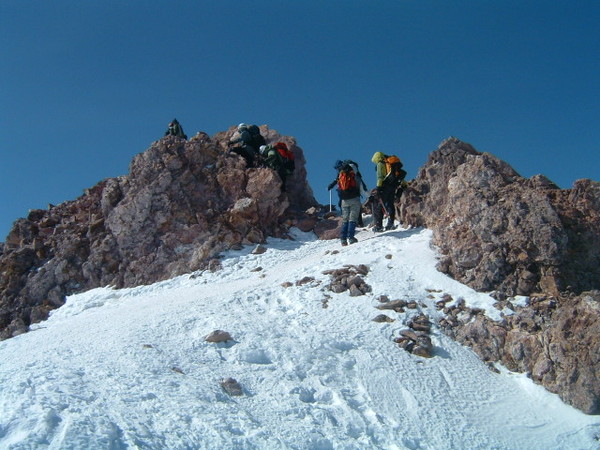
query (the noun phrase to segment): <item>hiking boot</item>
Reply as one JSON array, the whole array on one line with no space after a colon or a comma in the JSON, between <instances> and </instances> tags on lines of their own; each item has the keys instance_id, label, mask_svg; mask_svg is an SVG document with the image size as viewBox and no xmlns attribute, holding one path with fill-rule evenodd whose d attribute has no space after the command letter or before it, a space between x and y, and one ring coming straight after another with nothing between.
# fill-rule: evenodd
<instances>
[{"instance_id":1,"label":"hiking boot","mask_svg":"<svg viewBox=\"0 0 600 450\"><path fill-rule=\"evenodd\" d=\"M358 240L356 238L352 237L348 239L349 244L353 244L358 242Z\"/></svg>"},{"instance_id":2,"label":"hiking boot","mask_svg":"<svg viewBox=\"0 0 600 450\"><path fill-rule=\"evenodd\" d=\"M341 245L343 246L347 246L348 244L347 240L343 239L341 241Z\"/></svg>"},{"instance_id":3,"label":"hiking boot","mask_svg":"<svg viewBox=\"0 0 600 450\"><path fill-rule=\"evenodd\" d=\"M374 232L379 232L383 231L383 228L381 227L375 227L371 230Z\"/></svg>"}]
</instances>

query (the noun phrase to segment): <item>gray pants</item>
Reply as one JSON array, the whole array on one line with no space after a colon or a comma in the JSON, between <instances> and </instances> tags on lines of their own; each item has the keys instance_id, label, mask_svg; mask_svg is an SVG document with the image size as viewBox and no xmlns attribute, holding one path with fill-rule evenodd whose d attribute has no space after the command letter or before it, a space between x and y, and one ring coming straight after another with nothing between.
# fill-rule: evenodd
<instances>
[{"instance_id":1,"label":"gray pants","mask_svg":"<svg viewBox=\"0 0 600 450\"><path fill-rule=\"evenodd\" d=\"M357 222L361 211L361 204L360 197L356 197L351 199L341 201L341 205L342 219L343 222Z\"/></svg>"}]
</instances>

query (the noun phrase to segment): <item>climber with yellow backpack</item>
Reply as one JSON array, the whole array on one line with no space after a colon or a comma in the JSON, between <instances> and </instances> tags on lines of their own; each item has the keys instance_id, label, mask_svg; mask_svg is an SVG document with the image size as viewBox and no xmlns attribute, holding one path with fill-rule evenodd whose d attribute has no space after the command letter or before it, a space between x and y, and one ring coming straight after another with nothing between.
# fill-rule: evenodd
<instances>
[{"instance_id":1,"label":"climber with yellow backpack","mask_svg":"<svg viewBox=\"0 0 600 450\"><path fill-rule=\"evenodd\" d=\"M377 152L372 156L372 161L376 166L376 176L377 180L376 184L378 193L388 217L387 223L384 229L389 230L395 228L394 222L395 218L395 200L401 196L404 179L407 173L403 168L402 163L398 157L394 155L386 155L381 152ZM383 218L380 214L372 231L383 231Z\"/></svg>"}]
</instances>

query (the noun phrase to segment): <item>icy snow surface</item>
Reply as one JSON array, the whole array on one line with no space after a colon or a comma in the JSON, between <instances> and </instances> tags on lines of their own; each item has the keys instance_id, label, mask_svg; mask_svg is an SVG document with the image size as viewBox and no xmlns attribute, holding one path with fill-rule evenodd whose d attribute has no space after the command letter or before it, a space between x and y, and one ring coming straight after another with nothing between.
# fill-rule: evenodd
<instances>
[{"instance_id":1,"label":"icy snow surface","mask_svg":"<svg viewBox=\"0 0 600 450\"><path fill-rule=\"evenodd\" d=\"M498 317L490 296L478 293L435 270L436 254L429 246L431 234L428 230L399 230L376 236L365 230L358 234L359 243L342 248L337 241L317 241L312 234L294 232L294 240L269 239L266 253L253 255L250 248L224 254L222 271L197 273L142 287L120 290L101 288L67 298L67 304L29 333L0 343L0 449L125 449L265 448L302 449L488 449L591 449L600 447L600 417L584 415L520 374L491 372L471 350L448 339L434 326L432 336L436 356L428 360L405 352L392 341L415 314L424 311L436 324L440 314L433 305L446 292ZM371 270L364 280L374 288L371 294L358 297L326 291L329 278L323 270L341 268L346 264L367 264ZM403 313L385 312L396 321L382 324L371 320L381 312L375 308L382 293L392 299L417 300L420 308ZM220 386L221 379L233 377L242 385L243 396L229 396ZM217 329L228 331L235 340L217 344L206 342L203 337ZM309 275L315 281L297 286L295 282Z\"/></svg>"}]
</instances>

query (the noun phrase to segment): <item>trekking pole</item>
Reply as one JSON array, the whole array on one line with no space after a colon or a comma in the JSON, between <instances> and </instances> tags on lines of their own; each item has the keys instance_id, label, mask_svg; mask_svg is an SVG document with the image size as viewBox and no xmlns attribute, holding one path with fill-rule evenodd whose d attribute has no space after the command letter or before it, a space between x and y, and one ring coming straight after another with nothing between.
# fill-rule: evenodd
<instances>
[{"instance_id":1,"label":"trekking pole","mask_svg":"<svg viewBox=\"0 0 600 450\"><path fill-rule=\"evenodd\" d=\"M329 212L332 212L332 193L330 189L329 192Z\"/></svg>"}]
</instances>

